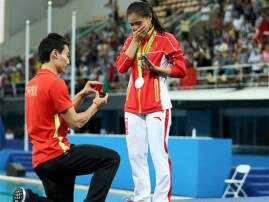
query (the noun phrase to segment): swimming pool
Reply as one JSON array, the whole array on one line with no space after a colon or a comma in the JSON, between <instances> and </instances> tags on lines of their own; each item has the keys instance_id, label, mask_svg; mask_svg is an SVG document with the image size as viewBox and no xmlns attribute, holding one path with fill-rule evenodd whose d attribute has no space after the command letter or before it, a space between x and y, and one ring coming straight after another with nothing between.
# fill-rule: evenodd
<instances>
[{"instance_id":1,"label":"swimming pool","mask_svg":"<svg viewBox=\"0 0 269 202\"><path fill-rule=\"evenodd\" d=\"M32 173L28 173L27 176L29 177L18 177L6 176L5 173L1 173L0 176L0 202L11 202L12 200L12 194L14 190L17 186L22 186L22 187L31 189L33 192L42 196L45 196L44 190L40 180L38 179L37 179L36 175ZM106 199L106 202L124 202L131 196L133 192L132 191L115 189L110 189L109 193ZM86 196L88 190L88 186L82 185L75 185L74 198L74 202L80 202L84 200ZM181 201L176 199L190 199L190 197L175 196L171 196L171 201L176 202Z\"/></svg>"},{"instance_id":2,"label":"swimming pool","mask_svg":"<svg viewBox=\"0 0 269 202\"><path fill-rule=\"evenodd\" d=\"M19 182L13 182L0 180L0 201L3 202L11 202L12 200L12 193L15 188L15 187L20 186L32 189L32 191L40 195L42 195L44 196L43 186L40 184L34 184ZM106 202L124 202L127 197L128 196L124 194L120 194L112 193L110 192L107 197ZM75 189L74 196L74 202L80 202L84 200L86 196L87 192L87 190L81 190Z\"/></svg>"}]
</instances>

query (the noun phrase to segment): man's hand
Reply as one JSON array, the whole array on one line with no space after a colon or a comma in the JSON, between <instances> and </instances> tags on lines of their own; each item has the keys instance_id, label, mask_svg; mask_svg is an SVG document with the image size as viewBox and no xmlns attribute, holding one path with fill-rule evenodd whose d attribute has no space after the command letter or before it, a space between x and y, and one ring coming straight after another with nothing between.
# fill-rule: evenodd
<instances>
[{"instance_id":1,"label":"man's hand","mask_svg":"<svg viewBox=\"0 0 269 202\"><path fill-rule=\"evenodd\" d=\"M81 91L82 95L85 96L90 95L92 93L96 93L97 91L96 92L95 88L97 84L101 84L100 82L96 81L87 81L87 82L84 87Z\"/></svg>"},{"instance_id":2,"label":"man's hand","mask_svg":"<svg viewBox=\"0 0 269 202\"><path fill-rule=\"evenodd\" d=\"M108 93L105 93L104 97L100 97L98 90L96 93L95 99L94 97L93 103L97 105L97 107L99 107L105 104L107 104L108 97Z\"/></svg>"}]
</instances>

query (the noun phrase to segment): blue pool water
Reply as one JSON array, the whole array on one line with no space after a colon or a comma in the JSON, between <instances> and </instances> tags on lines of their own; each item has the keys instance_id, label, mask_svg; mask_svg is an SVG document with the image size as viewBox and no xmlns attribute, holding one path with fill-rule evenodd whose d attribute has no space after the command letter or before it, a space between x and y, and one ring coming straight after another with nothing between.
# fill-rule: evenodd
<instances>
[{"instance_id":1,"label":"blue pool water","mask_svg":"<svg viewBox=\"0 0 269 202\"><path fill-rule=\"evenodd\" d=\"M11 202L12 200L12 193L15 188L15 187L19 186L23 186L23 187L32 189L33 192L44 196L44 193L42 185L27 184L23 183L10 182L2 181L0 179L0 201L3 202ZM107 197L107 198L106 202L123 202L126 197L127 196L122 195L109 193ZM81 202L85 199L87 192L88 191L79 190L75 190L74 197L74 202Z\"/></svg>"}]
</instances>

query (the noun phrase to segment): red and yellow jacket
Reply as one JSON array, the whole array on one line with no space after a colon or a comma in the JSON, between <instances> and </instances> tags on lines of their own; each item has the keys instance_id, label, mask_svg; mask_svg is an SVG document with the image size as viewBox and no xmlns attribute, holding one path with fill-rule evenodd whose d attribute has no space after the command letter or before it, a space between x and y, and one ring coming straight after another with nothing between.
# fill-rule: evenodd
<instances>
[{"instance_id":1,"label":"red and yellow jacket","mask_svg":"<svg viewBox=\"0 0 269 202\"><path fill-rule=\"evenodd\" d=\"M125 109L126 112L145 114L158 111L164 110L172 107L168 92L167 83L167 76L159 74L155 72L148 70L143 70L144 85L139 89L134 86L136 78L138 78L138 68L137 55L133 58L128 57L125 53L129 46L134 36L129 36L126 41L117 59L116 64L117 68L120 73L126 73L131 67L131 74L127 90ZM170 77L180 78L184 77L186 73L186 69L182 51L179 43L172 34L166 32L161 35L158 31L147 54L148 58L154 65L169 68L171 68L171 72ZM141 44L142 48L146 42Z\"/></svg>"}]
</instances>

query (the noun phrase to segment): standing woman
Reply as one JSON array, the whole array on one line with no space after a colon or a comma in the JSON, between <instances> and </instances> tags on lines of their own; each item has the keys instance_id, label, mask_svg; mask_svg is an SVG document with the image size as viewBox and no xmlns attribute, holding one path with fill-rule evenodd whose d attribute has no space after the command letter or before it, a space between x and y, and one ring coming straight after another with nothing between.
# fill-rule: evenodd
<instances>
[{"instance_id":1,"label":"standing woman","mask_svg":"<svg viewBox=\"0 0 269 202\"><path fill-rule=\"evenodd\" d=\"M172 187L171 176L171 162L168 154L167 143L171 121L171 107L172 107L167 88L167 76L184 78L186 70L182 51L178 42L172 34L165 32L149 3L145 1L138 1L130 4L127 10L126 15L132 30L132 36L128 37L116 61L117 68L120 73L126 73L131 67L131 75L128 86L127 91L125 107L125 121L127 145L129 157L132 169L132 174L135 187L134 194L134 202L149 202L151 189L148 165L147 159L148 155L148 147L149 145L156 174L156 185L153 198L153 202L166 202L170 201ZM141 56L146 56L149 60L141 59Z\"/></svg>"}]
</instances>

